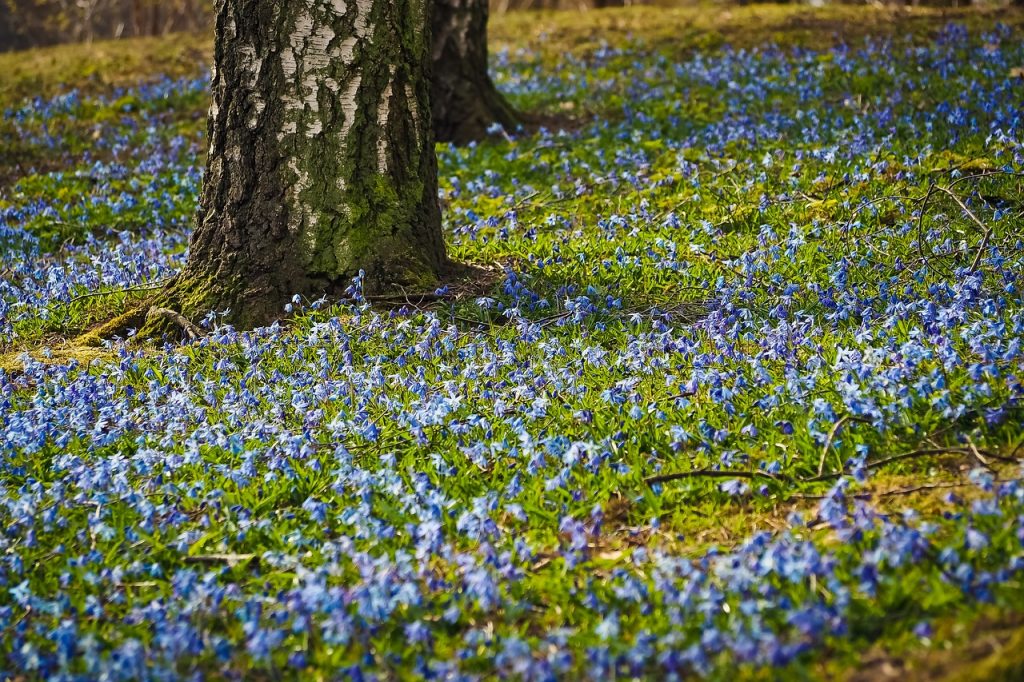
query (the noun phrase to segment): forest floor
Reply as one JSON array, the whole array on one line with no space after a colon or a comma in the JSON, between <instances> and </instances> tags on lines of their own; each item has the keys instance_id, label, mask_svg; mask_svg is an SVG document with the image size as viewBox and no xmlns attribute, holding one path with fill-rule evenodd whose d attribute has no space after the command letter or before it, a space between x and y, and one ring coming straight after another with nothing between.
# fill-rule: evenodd
<instances>
[{"instance_id":1,"label":"forest floor","mask_svg":"<svg viewBox=\"0 0 1024 682\"><path fill-rule=\"evenodd\" d=\"M157 344L99 338L94 329L142 301L182 265L202 175L210 43L195 35L0 54L0 672L14 676L312 678L466 677L943 680L1024 680L1024 429L1021 418L1024 362L1024 12L770 8L632 10L495 16L491 39L495 80L516 106L564 122L538 131L506 131L469 148L438 147L445 228L451 256L497 273L490 291L440 293L438 303L379 306L297 300L278 326L240 335L209 314L200 340Z\"/></svg>"}]
</instances>

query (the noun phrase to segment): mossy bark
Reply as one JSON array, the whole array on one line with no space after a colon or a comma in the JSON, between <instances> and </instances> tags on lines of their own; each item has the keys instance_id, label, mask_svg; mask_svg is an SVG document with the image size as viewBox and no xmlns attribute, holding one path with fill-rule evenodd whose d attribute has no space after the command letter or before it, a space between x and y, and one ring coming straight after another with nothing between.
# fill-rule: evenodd
<instances>
[{"instance_id":1,"label":"mossy bark","mask_svg":"<svg viewBox=\"0 0 1024 682\"><path fill-rule=\"evenodd\" d=\"M431 96L434 130L438 141L462 144L483 138L491 125L498 123L508 130L514 130L519 121L519 116L498 91L488 73L487 30L488 0L434 0L433 27L433 75Z\"/></svg>"},{"instance_id":2,"label":"mossy bark","mask_svg":"<svg viewBox=\"0 0 1024 682\"><path fill-rule=\"evenodd\" d=\"M247 328L279 318L285 303L296 293L312 297L340 294L361 269L367 291L386 291L399 285L423 287L437 281L447 264L440 225L434 140L429 113L430 79L429 0L217 0L213 98L208 125L210 148L197 222L186 267L161 298L190 318L212 310L231 309L230 321Z\"/></svg>"}]
</instances>

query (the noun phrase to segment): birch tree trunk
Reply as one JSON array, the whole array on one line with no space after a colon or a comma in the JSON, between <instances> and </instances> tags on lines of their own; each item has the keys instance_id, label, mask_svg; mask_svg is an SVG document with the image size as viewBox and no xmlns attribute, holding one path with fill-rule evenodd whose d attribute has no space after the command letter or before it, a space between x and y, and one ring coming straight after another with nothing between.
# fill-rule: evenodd
<instances>
[{"instance_id":1,"label":"birch tree trunk","mask_svg":"<svg viewBox=\"0 0 1024 682\"><path fill-rule=\"evenodd\" d=\"M434 139L429 112L430 68L429 0L217 0L213 101L208 124L210 149L198 217L187 265L165 294L188 317L229 307L233 323L246 328L276 319L292 295L338 295L362 269L366 291L384 291L399 285L421 289L434 286L447 263L441 232Z\"/></svg>"},{"instance_id":2,"label":"birch tree trunk","mask_svg":"<svg viewBox=\"0 0 1024 682\"><path fill-rule=\"evenodd\" d=\"M498 91L488 73L487 31L488 11L488 0L434 0L433 29L433 75L431 96L434 130L438 141L461 144L484 137L491 124L497 123L509 130L514 130L518 122L517 114Z\"/></svg>"}]
</instances>

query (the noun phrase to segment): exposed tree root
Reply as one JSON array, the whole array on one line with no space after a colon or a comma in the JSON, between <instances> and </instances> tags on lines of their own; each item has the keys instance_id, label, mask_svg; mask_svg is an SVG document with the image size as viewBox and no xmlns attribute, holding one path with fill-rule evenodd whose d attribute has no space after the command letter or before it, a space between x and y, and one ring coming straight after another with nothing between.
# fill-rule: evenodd
<instances>
[{"instance_id":1,"label":"exposed tree root","mask_svg":"<svg viewBox=\"0 0 1024 682\"><path fill-rule=\"evenodd\" d=\"M169 282L164 289L145 299L128 311L96 326L72 340L72 345L96 348L111 340L130 338L132 343L139 345L158 340L191 341L203 336L206 332L193 321L207 315L211 310L226 307L223 303L218 304L210 294L215 289L207 282L188 280L180 274ZM364 300L372 305L387 309L406 308L429 310L434 305L462 300L489 294L501 279L504 270L499 266L483 266L465 263L449 262L443 277L447 283L445 292L396 290L392 292L367 295ZM343 302L352 300L337 296L327 297L332 302ZM281 310L278 321L287 321L287 315Z\"/></svg>"},{"instance_id":2,"label":"exposed tree root","mask_svg":"<svg viewBox=\"0 0 1024 682\"><path fill-rule=\"evenodd\" d=\"M149 308L147 314L147 323L159 318L165 320L175 323L186 333L191 340L195 340L202 336L202 330L188 319L181 314L173 310L166 308L153 306Z\"/></svg>"}]
</instances>

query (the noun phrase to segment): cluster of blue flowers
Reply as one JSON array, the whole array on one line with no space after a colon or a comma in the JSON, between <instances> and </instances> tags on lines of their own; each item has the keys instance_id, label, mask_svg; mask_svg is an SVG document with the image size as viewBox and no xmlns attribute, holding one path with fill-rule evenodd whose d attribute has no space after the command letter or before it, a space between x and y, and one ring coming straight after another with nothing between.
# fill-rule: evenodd
<instances>
[{"instance_id":1,"label":"cluster of blue flowers","mask_svg":"<svg viewBox=\"0 0 1024 682\"><path fill-rule=\"evenodd\" d=\"M1012 69L1024 61L1021 37L1003 26L976 37L952 25L927 46L879 42L821 52L767 48L698 54L681 61L638 49L605 49L552 66L527 53L498 56L498 81L519 102L558 97L602 103L609 115L586 125L439 151L447 234L455 257L503 264L505 276L490 296L424 311L296 300L287 323L240 333L209 315L203 340L156 351L114 342L100 362L53 363L25 354L18 369L0 373L0 668L57 679L243 676L254 667L276 675L309 667L362 679L415 675L439 679L656 676L671 679L748 667L795 666L891 626L927 643L937 625L980 604L1020 604L1024 553L1024 478L1014 446L1021 442L1024 110ZM25 177L0 215L0 331L14 349L89 293L157 283L181 266L198 185L199 126L151 135L199 86L182 81L95 100L69 96L7 113L36 145L60 145L50 132L97 108L134 106L106 122L96 150L59 149L73 171Z\"/></svg>"}]
</instances>

